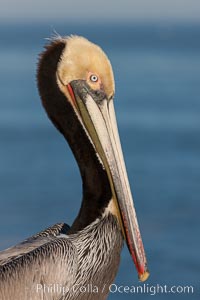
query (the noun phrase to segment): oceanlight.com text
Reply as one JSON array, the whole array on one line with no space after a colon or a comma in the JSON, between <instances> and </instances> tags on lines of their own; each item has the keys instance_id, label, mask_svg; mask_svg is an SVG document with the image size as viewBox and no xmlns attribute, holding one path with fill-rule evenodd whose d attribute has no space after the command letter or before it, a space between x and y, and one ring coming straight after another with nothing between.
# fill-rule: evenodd
<instances>
[{"instance_id":1,"label":"oceanlight.com text","mask_svg":"<svg viewBox=\"0 0 200 300\"><path fill-rule=\"evenodd\" d=\"M137 286L131 285L133 286L124 285L110 284L109 289L110 293L114 293L131 294L148 294L152 296L156 295L157 294L193 294L194 292L194 287L191 285L184 286L180 285L171 285L173 286L165 285L159 285L161 284L152 285L146 284Z\"/></svg>"}]
</instances>

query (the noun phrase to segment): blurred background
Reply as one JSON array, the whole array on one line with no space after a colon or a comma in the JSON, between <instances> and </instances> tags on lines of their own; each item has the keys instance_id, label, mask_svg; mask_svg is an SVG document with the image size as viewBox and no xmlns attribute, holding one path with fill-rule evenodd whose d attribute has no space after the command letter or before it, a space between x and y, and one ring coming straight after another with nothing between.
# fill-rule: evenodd
<instances>
[{"instance_id":1,"label":"blurred background","mask_svg":"<svg viewBox=\"0 0 200 300\"><path fill-rule=\"evenodd\" d=\"M148 258L151 275L146 285L190 285L194 287L194 294L157 294L156 299L182 298L187 299L200 299L200 262L199 258L200 248L199 230L200 226L199 212L200 208L200 54L200 1L170 0L166 1L156 0L90 1L92 0L54 1L41 0L29 1L0 0L0 180L0 250L19 242L29 236L57 222L66 222L71 225L79 209L81 200L81 182L78 168L66 142L49 121L41 105L36 86L36 74L38 55L42 50L47 38L56 32L62 35L78 34L82 35L101 46L109 56L115 73L116 87L115 105L120 133L140 226ZM115 284L144 286L138 282L136 272L126 247L124 247L119 271ZM137 294L116 293L110 294L109 299L149 299L152 295L143 293Z\"/></svg>"}]
</instances>

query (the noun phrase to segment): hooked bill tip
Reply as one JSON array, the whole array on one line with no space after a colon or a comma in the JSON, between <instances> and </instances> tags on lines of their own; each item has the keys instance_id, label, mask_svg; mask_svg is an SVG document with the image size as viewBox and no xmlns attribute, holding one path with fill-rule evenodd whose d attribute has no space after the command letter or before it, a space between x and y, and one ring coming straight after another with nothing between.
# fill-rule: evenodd
<instances>
[{"instance_id":1,"label":"hooked bill tip","mask_svg":"<svg viewBox=\"0 0 200 300\"><path fill-rule=\"evenodd\" d=\"M144 273L140 274L139 275L139 280L142 282L146 281L148 278L150 274L149 271L145 271Z\"/></svg>"}]
</instances>

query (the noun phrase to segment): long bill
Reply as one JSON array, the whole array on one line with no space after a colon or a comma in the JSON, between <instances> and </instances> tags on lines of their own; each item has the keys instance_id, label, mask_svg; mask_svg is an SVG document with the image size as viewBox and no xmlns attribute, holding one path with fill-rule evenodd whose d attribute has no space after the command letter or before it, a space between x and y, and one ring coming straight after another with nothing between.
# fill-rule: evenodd
<instances>
[{"instance_id":1,"label":"long bill","mask_svg":"<svg viewBox=\"0 0 200 300\"><path fill-rule=\"evenodd\" d=\"M99 101L95 101L91 94L84 91L84 93L72 83L68 85L68 90L78 110L79 118L83 123L87 131L106 170L108 176L112 191L113 200L117 209L117 216L121 226L122 231L127 243L128 248L136 267L140 281L145 281L149 275L145 253L139 228L129 183L119 137L113 102L113 100L108 101L106 98Z\"/></svg>"}]
</instances>

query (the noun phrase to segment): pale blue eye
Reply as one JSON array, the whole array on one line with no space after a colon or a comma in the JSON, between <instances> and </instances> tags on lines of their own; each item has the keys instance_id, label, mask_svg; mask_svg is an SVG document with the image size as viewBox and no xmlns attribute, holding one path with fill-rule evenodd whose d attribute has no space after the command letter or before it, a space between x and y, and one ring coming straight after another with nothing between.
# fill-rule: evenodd
<instances>
[{"instance_id":1,"label":"pale blue eye","mask_svg":"<svg viewBox=\"0 0 200 300\"><path fill-rule=\"evenodd\" d=\"M94 74L93 73L90 77L90 80L93 82L97 82L98 80L98 76Z\"/></svg>"}]
</instances>

